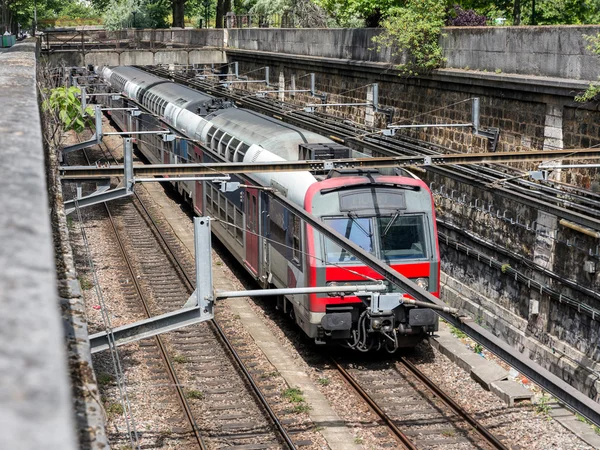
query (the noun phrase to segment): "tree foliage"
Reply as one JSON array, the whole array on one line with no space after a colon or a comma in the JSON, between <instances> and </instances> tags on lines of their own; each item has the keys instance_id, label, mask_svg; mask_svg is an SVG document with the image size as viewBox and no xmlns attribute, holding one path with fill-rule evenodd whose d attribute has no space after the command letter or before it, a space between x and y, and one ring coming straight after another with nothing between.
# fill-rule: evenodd
<instances>
[{"instance_id":1,"label":"tree foliage","mask_svg":"<svg viewBox=\"0 0 600 450\"><path fill-rule=\"evenodd\" d=\"M387 18L382 21L383 33L373 39L379 47L392 47L394 55L402 55L406 61L398 68L406 75L417 75L423 72L428 72L441 66L444 61L441 48L439 44L439 39L446 15L446 8L443 2L436 0L407 0L404 6L392 8Z\"/></svg>"},{"instance_id":2,"label":"tree foliage","mask_svg":"<svg viewBox=\"0 0 600 450\"><path fill-rule=\"evenodd\" d=\"M93 108L87 107L84 115L82 112L81 103L77 96L82 92L78 87L58 87L50 90L49 95L42 104L42 110L45 112L50 112L54 114L63 125L64 130L73 130L78 133L82 132L86 126L92 124L91 117L94 113Z\"/></svg>"},{"instance_id":3,"label":"tree foliage","mask_svg":"<svg viewBox=\"0 0 600 450\"><path fill-rule=\"evenodd\" d=\"M167 19L171 6L169 0L110 0L110 1L103 13L104 27L109 30L116 30L133 27L144 28L164 28L169 26Z\"/></svg>"},{"instance_id":4,"label":"tree foliage","mask_svg":"<svg viewBox=\"0 0 600 450\"><path fill-rule=\"evenodd\" d=\"M344 27L361 27L365 26L372 27L376 27L380 25L381 20L387 16L392 8L404 6L406 2L403 0L382 0L378 1L370 0L314 0L316 4L322 7L329 14L332 19L333 25Z\"/></svg>"},{"instance_id":5,"label":"tree foliage","mask_svg":"<svg viewBox=\"0 0 600 450\"><path fill-rule=\"evenodd\" d=\"M455 5L453 9L450 10L446 23L449 26L486 26L488 18L485 15L479 14L473 10L465 10L458 5Z\"/></svg>"}]
</instances>

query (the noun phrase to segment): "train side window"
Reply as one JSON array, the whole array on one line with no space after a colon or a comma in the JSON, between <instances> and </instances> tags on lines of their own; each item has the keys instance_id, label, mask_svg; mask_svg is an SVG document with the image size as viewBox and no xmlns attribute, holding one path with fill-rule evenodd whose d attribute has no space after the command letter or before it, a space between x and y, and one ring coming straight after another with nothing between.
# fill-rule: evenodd
<instances>
[{"instance_id":1,"label":"train side window","mask_svg":"<svg viewBox=\"0 0 600 450\"><path fill-rule=\"evenodd\" d=\"M219 199L219 191L215 189L213 185L211 183L212 195L213 209L213 213L216 217L218 215L219 207L219 203L218 205Z\"/></svg>"},{"instance_id":2,"label":"train side window","mask_svg":"<svg viewBox=\"0 0 600 450\"><path fill-rule=\"evenodd\" d=\"M229 233L233 235L234 235L234 229L232 225L234 222L234 206L231 202L227 200L226 202L227 210L227 221L228 223L227 228Z\"/></svg>"},{"instance_id":3,"label":"train side window","mask_svg":"<svg viewBox=\"0 0 600 450\"><path fill-rule=\"evenodd\" d=\"M293 261L299 264L300 262L300 258L301 252L300 247L301 225L300 227L301 222L299 217L293 215L292 224L292 248L293 246L292 253Z\"/></svg>"},{"instance_id":4,"label":"train side window","mask_svg":"<svg viewBox=\"0 0 600 450\"><path fill-rule=\"evenodd\" d=\"M227 200L223 194L219 192L219 204L220 202L219 216L221 220L226 221L226 204Z\"/></svg>"},{"instance_id":5,"label":"train side window","mask_svg":"<svg viewBox=\"0 0 600 450\"><path fill-rule=\"evenodd\" d=\"M236 152L235 162L243 162L243 159L249 147L247 144L243 143L242 143L240 147Z\"/></svg>"},{"instance_id":6,"label":"train side window","mask_svg":"<svg viewBox=\"0 0 600 450\"><path fill-rule=\"evenodd\" d=\"M206 182L206 187L205 191L206 199L205 204L207 212L211 212L212 210L212 188L210 184Z\"/></svg>"},{"instance_id":7,"label":"train side window","mask_svg":"<svg viewBox=\"0 0 600 450\"><path fill-rule=\"evenodd\" d=\"M217 130L215 133L211 142L211 149L215 151L218 151L218 145L222 136L223 136L224 132L220 130Z\"/></svg>"},{"instance_id":8,"label":"train side window","mask_svg":"<svg viewBox=\"0 0 600 450\"><path fill-rule=\"evenodd\" d=\"M235 219L236 229L235 234L236 232L236 239L239 243L243 245L244 230L243 215L242 211L240 209L236 208L235 209Z\"/></svg>"},{"instance_id":9,"label":"train side window","mask_svg":"<svg viewBox=\"0 0 600 450\"><path fill-rule=\"evenodd\" d=\"M232 137L227 146L226 159L226 160L231 161L233 161L233 155L236 149L239 145L240 141L234 137Z\"/></svg>"},{"instance_id":10,"label":"train side window","mask_svg":"<svg viewBox=\"0 0 600 450\"><path fill-rule=\"evenodd\" d=\"M273 247L276 248L278 252L285 254L286 252L283 246L285 243L284 216L284 209L279 202L274 201L269 204L269 234Z\"/></svg>"},{"instance_id":11,"label":"train side window","mask_svg":"<svg viewBox=\"0 0 600 450\"><path fill-rule=\"evenodd\" d=\"M207 142L212 142L214 135L218 129L215 127L213 126L208 130L207 135Z\"/></svg>"},{"instance_id":12,"label":"train side window","mask_svg":"<svg viewBox=\"0 0 600 450\"><path fill-rule=\"evenodd\" d=\"M221 156L225 156L225 151L227 144L232 138L229 134L225 133L224 132L220 139L218 145L218 152Z\"/></svg>"}]
</instances>

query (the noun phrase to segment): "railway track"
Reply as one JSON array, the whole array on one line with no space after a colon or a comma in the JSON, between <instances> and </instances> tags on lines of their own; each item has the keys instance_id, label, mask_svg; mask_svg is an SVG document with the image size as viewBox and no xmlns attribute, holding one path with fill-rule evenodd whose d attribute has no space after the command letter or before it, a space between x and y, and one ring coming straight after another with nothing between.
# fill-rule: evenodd
<instances>
[{"instance_id":1,"label":"railway track","mask_svg":"<svg viewBox=\"0 0 600 450\"><path fill-rule=\"evenodd\" d=\"M171 73L164 69L139 67L152 73L209 93L216 96L229 96L238 104L281 119L310 130L359 147L372 156L429 155L445 153L450 151L438 145L407 137L392 138L380 135L362 136L375 130L361 126L345 123L338 118L322 113L307 113L275 101L248 96L246 92L226 91L208 82L189 78L184 75ZM570 219L600 231L600 195L596 193L563 183L550 181L536 182L525 179L526 172L512 167L494 164L487 164L474 167L457 166L445 167L439 166L427 168L432 172L468 183L487 190L491 190L531 205L539 204L540 208L559 215L565 215Z\"/></svg>"},{"instance_id":2,"label":"railway track","mask_svg":"<svg viewBox=\"0 0 600 450\"><path fill-rule=\"evenodd\" d=\"M389 429L389 434L380 434L382 448L435 449L453 448L458 444L460 448L495 449L506 449L496 438L423 375L408 361L401 359L402 363L411 369L406 371L394 366L384 372L379 369L345 369L342 363L334 362L335 366L358 394L380 418ZM166 309L155 312L160 313L180 307L183 299L192 291L193 264L185 258L178 239L160 231L161 226L153 219L159 212L146 209L144 198L137 198L131 209L120 208L122 222L135 233L130 238L138 242L131 244L131 252L138 254L141 248L144 252L144 259L135 263L143 266L144 280L148 278L159 282L159 290L153 289L161 298L169 299ZM219 394L235 393L238 389L230 389L231 381L223 382L222 376L218 374L218 361L222 360L224 356L213 357L208 351L210 339L205 329L202 333L195 332L193 337L187 336L187 330L180 330L168 346L177 349L177 360L189 362L198 360L204 368L193 373L198 378L206 381L202 391ZM187 291L175 290L164 280L178 277L186 282ZM170 258L178 270L174 273L166 273L164 269L165 249L170 249ZM233 425L251 426L245 413L224 414L226 420L243 419L246 423ZM161 237L150 239L144 231L144 222L150 222ZM226 411L245 409L243 402L233 402ZM257 439L261 433L250 433L244 437ZM156 255L151 250L163 247ZM420 415L422 419L414 419L415 414ZM249 445L238 441L235 445ZM143 189L138 196L145 196ZM236 346L246 345L237 341ZM232 346L231 351L237 355Z\"/></svg>"},{"instance_id":3,"label":"railway track","mask_svg":"<svg viewBox=\"0 0 600 450\"><path fill-rule=\"evenodd\" d=\"M505 445L434 383L405 357L400 357L397 362L389 363L384 362L368 363L361 365L344 363L331 356L331 363L354 390L370 407L388 427L392 436L398 440L406 449L413 450L440 449L457 446L466 449L487 449L508 450ZM394 443L389 440L390 436L381 435L382 447L392 447Z\"/></svg>"},{"instance_id":4,"label":"railway track","mask_svg":"<svg viewBox=\"0 0 600 450\"><path fill-rule=\"evenodd\" d=\"M187 448L209 449L222 447L264 449L296 448L293 440L271 408L264 395L223 330L216 321L175 331L172 336L161 336L139 341L145 362L151 373L152 382L160 387L152 389L152 402L161 406L161 413L168 415L167 420L178 431L177 442ZM195 267L176 238L168 234L153 217L153 213L146 205L142 195L137 194L133 199L125 199L104 205L123 262L121 284L128 307L149 317L180 308L193 291L192 275ZM118 211L118 215L113 215L113 210Z\"/></svg>"}]
</instances>

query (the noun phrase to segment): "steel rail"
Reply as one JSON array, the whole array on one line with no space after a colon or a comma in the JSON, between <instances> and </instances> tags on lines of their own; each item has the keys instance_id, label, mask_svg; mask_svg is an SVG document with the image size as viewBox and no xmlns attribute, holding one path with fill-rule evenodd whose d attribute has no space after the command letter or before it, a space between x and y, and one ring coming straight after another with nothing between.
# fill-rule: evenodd
<instances>
[{"instance_id":1,"label":"steel rail","mask_svg":"<svg viewBox=\"0 0 600 450\"><path fill-rule=\"evenodd\" d=\"M291 438L285 429L277 416L270 406L259 387L255 382L250 373L249 373L239 355L216 320L214 318L209 322L214 326L227 349L231 354L243 373L248 383L273 422L290 450L295 450L296 448ZM156 223L153 217L140 199L140 204L148 217L163 244L169 251L171 257L178 267L190 295L195 291L194 282L185 269L183 264L179 259L168 243L162 232Z\"/></svg>"},{"instance_id":2,"label":"steel rail","mask_svg":"<svg viewBox=\"0 0 600 450\"><path fill-rule=\"evenodd\" d=\"M166 348L159 336L155 336L155 341L158 347L161 358L166 365L169 378L175 388L177 395L177 399L192 429L194 440L198 443L198 447L203 450L208 450L206 445L202 437L198 426L194 418L180 383L168 356ZM149 319L152 316L144 295L135 273L130 259L128 255L107 202L103 202L122 256L125 262L136 292L146 315ZM83 154L89 163L89 159L84 149Z\"/></svg>"},{"instance_id":3,"label":"steel rail","mask_svg":"<svg viewBox=\"0 0 600 450\"><path fill-rule=\"evenodd\" d=\"M437 395L439 399L443 402L458 415L477 431L480 435L484 439L495 448L499 450L510 450L484 426L478 421L462 407L457 403L444 391L414 365L404 357L400 357L399 361L415 376L432 391Z\"/></svg>"},{"instance_id":4,"label":"steel rail","mask_svg":"<svg viewBox=\"0 0 600 450\"><path fill-rule=\"evenodd\" d=\"M258 385L257 385L233 346L218 323L213 318L210 322L215 328L219 336L243 373L247 383L248 383L271 419L287 446L291 450L296 450L294 443L277 416L268 403ZM194 283L181 262L167 241L164 235L141 199L138 194L134 192L135 196L154 229L156 234L160 239L165 249L167 249L173 262L175 263L190 295L195 291ZM116 159L106 144L104 144L112 158L116 161ZM137 287L136 278L132 276ZM105 205L108 211L108 207L105 201ZM176 386L180 386L177 381ZM176 376L174 371L172 375ZM205 450L205 446L201 448Z\"/></svg>"},{"instance_id":5,"label":"steel rail","mask_svg":"<svg viewBox=\"0 0 600 450\"><path fill-rule=\"evenodd\" d=\"M558 377L523 355L518 354L517 350L513 348L482 327L473 322L470 318L457 317L440 311L438 314L516 369L570 407L576 410L591 421L600 426L600 405L578 391ZM314 216L275 192L268 192L308 224L337 244L353 253L360 261L369 266L389 281L403 289L408 294L419 300L435 304L441 307L446 306L442 301L428 292L422 290L407 278L360 248L350 241L337 233ZM598 149L587 149L587 151L598 151ZM549 206L556 208L554 204ZM581 217L581 213L575 215ZM568 151L570 156L572 151Z\"/></svg>"},{"instance_id":6,"label":"steel rail","mask_svg":"<svg viewBox=\"0 0 600 450\"><path fill-rule=\"evenodd\" d=\"M177 399L181 406L185 415L192 427L194 438L202 450L208 450L200 433L199 428L194 418L184 393L173 366L168 357L167 350L160 337L155 335L155 340L159 349L161 358L166 365L169 377L175 388L177 393ZM145 313L148 318L152 317L145 298L137 279L134 273L132 264L128 256L107 203L105 201L104 205L108 214L111 224L121 252L125 260L134 285L142 304Z\"/></svg>"},{"instance_id":7,"label":"steel rail","mask_svg":"<svg viewBox=\"0 0 600 450\"><path fill-rule=\"evenodd\" d=\"M177 175L190 174L198 175L215 174L280 172L343 169L362 169L391 167L454 165L497 162L541 161L550 157L555 158L600 159L600 148L580 149L521 152L454 154L376 157L323 160L301 160L246 163L230 162L205 164L192 163L184 164L154 164L146 166L133 166L134 176ZM62 179L86 179L103 178L122 175L124 170L124 165L113 165L108 167L84 166L60 166L59 173Z\"/></svg>"},{"instance_id":8,"label":"steel rail","mask_svg":"<svg viewBox=\"0 0 600 450\"><path fill-rule=\"evenodd\" d=\"M344 378L377 415L381 418L394 434L399 441L405 446L407 450L418 450L414 443L404 434L392 420L357 382L337 361L334 357L330 357L330 360L339 372Z\"/></svg>"},{"instance_id":9,"label":"steel rail","mask_svg":"<svg viewBox=\"0 0 600 450\"><path fill-rule=\"evenodd\" d=\"M600 425L600 405L577 390L564 381L518 351L489 331L478 325L470 318L457 316L437 310L436 313L493 353L564 403L574 409L597 425ZM278 193L267 191L268 195L272 196L318 232L354 255L363 263L368 266L389 281L417 300L433 304L439 307L448 307L444 302L429 292L423 290L409 279L392 268L337 232L314 216Z\"/></svg>"}]
</instances>

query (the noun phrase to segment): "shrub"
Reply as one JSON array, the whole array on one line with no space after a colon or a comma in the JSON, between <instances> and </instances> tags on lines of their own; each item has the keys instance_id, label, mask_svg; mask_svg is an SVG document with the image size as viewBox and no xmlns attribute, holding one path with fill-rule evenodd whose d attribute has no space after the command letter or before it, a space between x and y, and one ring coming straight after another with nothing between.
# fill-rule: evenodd
<instances>
[{"instance_id":1,"label":"shrub","mask_svg":"<svg viewBox=\"0 0 600 450\"><path fill-rule=\"evenodd\" d=\"M446 23L449 26L485 26L487 23L487 17L479 14L473 10L465 10L458 5L455 5L450 11L447 18Z\"/></svg>"}]
</instances>

